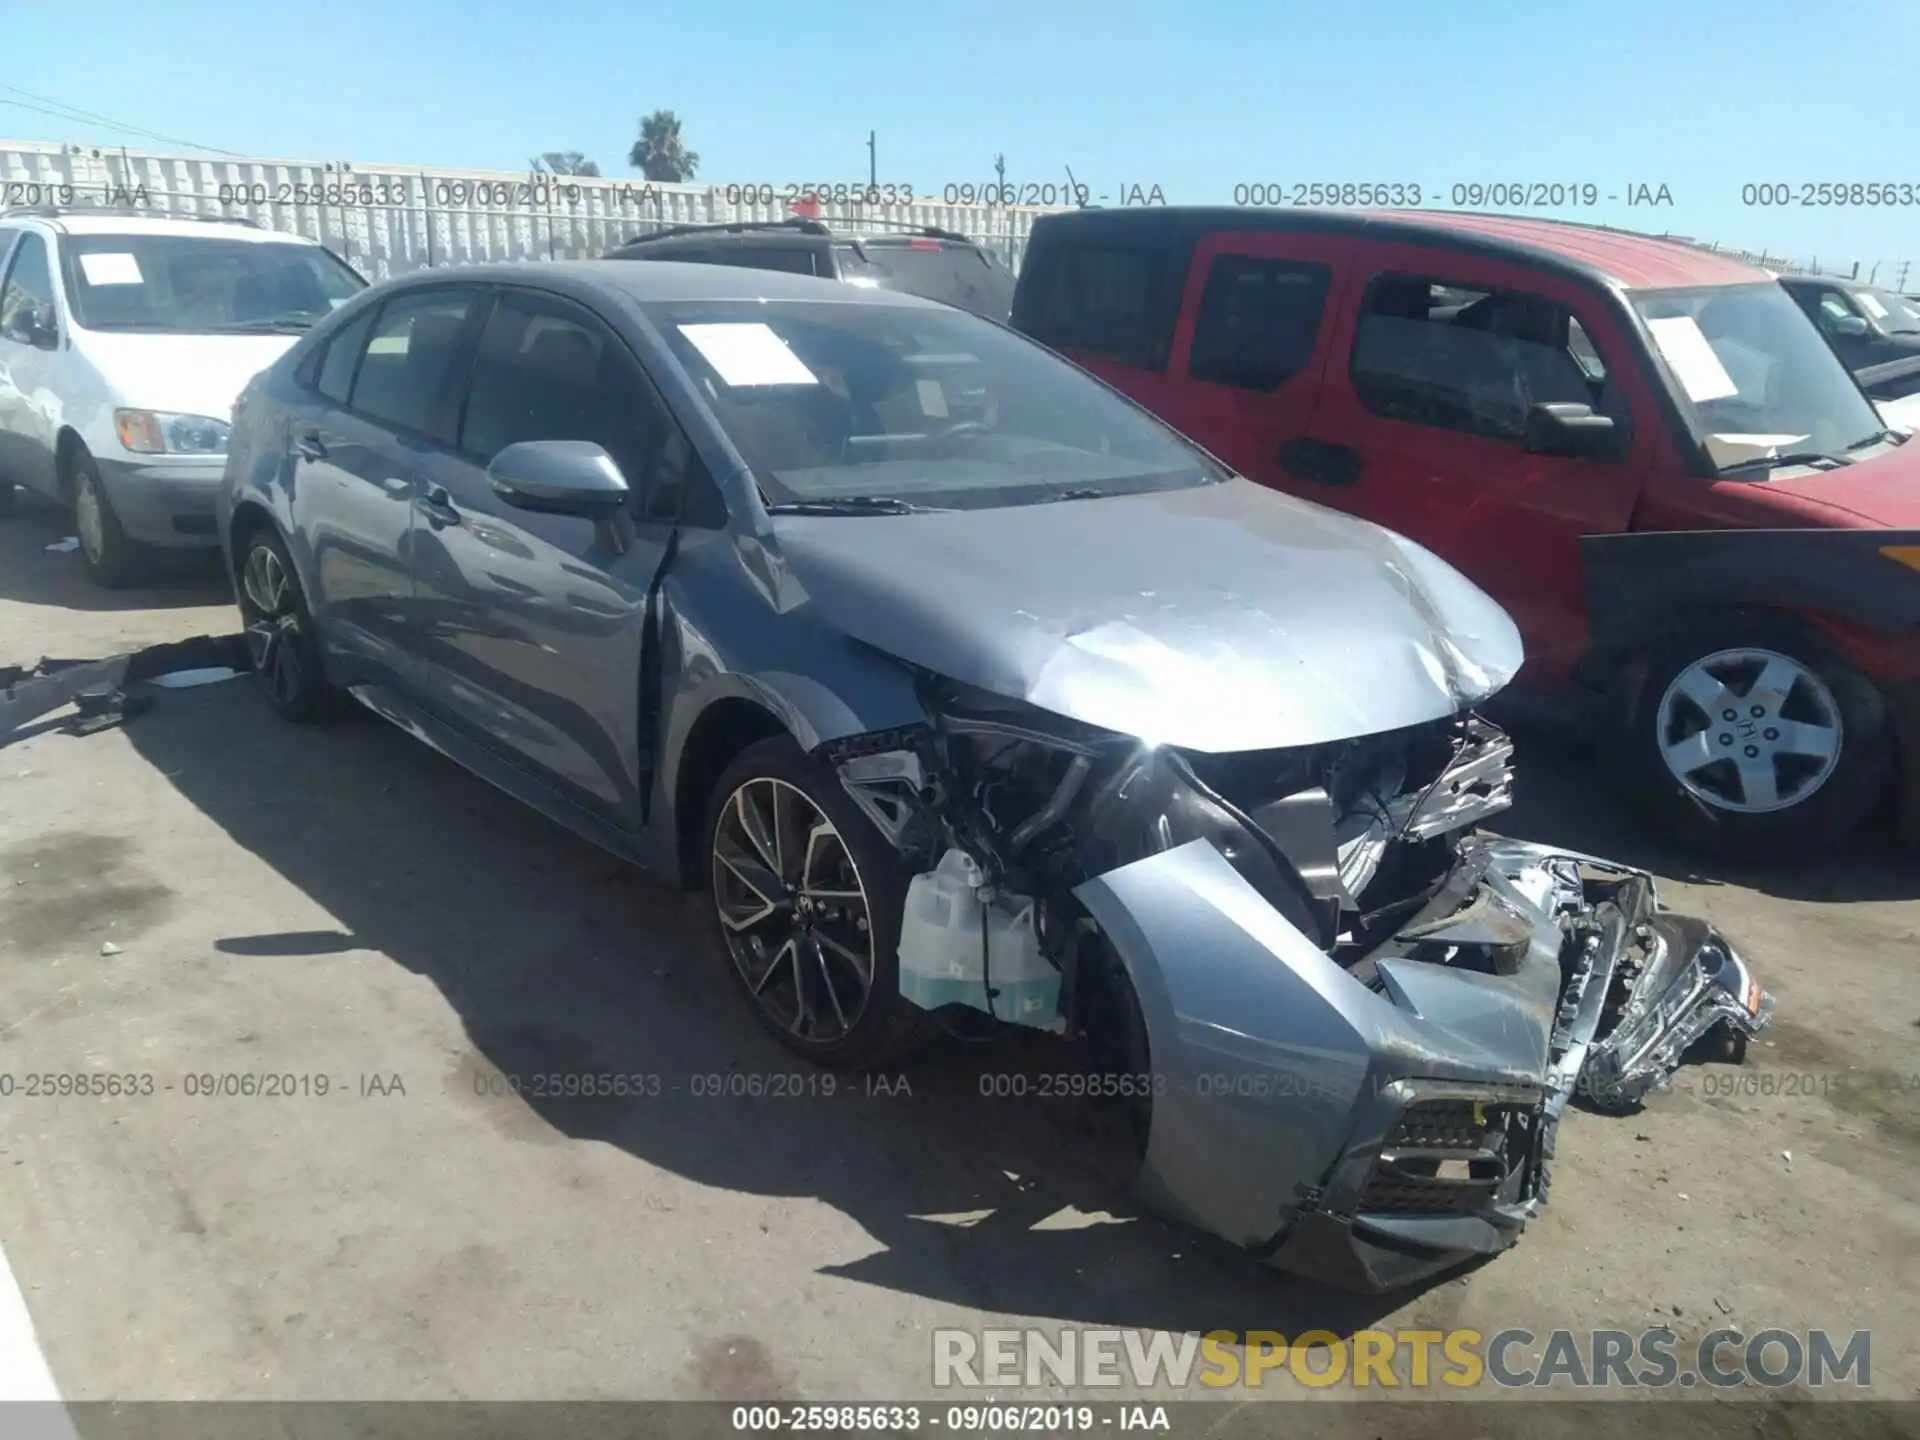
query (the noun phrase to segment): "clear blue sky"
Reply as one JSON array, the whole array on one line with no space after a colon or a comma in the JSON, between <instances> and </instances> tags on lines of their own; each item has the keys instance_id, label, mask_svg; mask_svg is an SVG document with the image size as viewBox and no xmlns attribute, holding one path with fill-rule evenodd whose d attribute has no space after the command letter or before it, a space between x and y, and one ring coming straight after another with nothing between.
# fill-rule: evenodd
<instances>
[{"instance_id":1,"label":"clear blue sky","mask_svg":"<svg viewBox=\"0 0 1920 1440\"><path fill-rule=\"evenodd\" d=\"M1560 214L1804 255L1920 259L1920 208L1744 208L1743 182L1878 181L1920 187L1920 3L1886 0L1823 7L1775 0L1595 0L1580 4L1310 0L1205 0L1157 9L1096 0L851 0L805 5L739 0L670 5L581 0L538 5L491 0L251 0L98 0L9 7L5 84L147 130L251 155L519 170L542 149L580 149L618 177L643 112L674 108L706 182L863 181L869 128L878 131L879 177L936 193L947 183L991 181L994 153L1006 153L1009 181L1063 180L1066 166L1098 193L1158 184L1170 202L1230 202L1236 183L1316 181L1414 181L1430 190L1464 181L1594 181L1604 195L1666 184L1676 203L1658 210L1612 205ZM176 149L100 123L68 120L0 103L0 135Z\"/></svg>"}]
</instances>

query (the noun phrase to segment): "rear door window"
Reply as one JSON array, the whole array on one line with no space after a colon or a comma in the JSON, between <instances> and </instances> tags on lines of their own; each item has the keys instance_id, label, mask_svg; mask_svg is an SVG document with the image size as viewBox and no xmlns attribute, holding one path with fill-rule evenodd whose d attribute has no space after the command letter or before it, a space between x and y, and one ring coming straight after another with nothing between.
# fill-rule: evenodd
<instances>
[{"instance_id":1,"label":"rear door window","mask_svg":"<svg viewBox=\"0 0 1920 1440\"><path fill-rule=\"evenodd\" d=\"M1229 254L1215 257L1210 268L1190 347L1189 372L1194 379L1257 391L1271 391L1302 370L1312 358L1331 283L1331 271L1327 266L1287 260Z\"/></svg>"},{"instance_id":2,"label":"rear door window","mask_svg":"<svg viewBox=\"0 0 1920 1440\"><path fill-rule=\"evenodd\" d=\"M450 382L467 322L480 296L475 290L434 290L405 293L385 303L374 323L350 391L349 408L375 420L450 443L452 437L448 415Z\"/></svg>"},{"instance_id":3,"label":"rear door window","mask_svg":"<svg viewBox=\"0 0 1920 1440\"><path fill-rule=\"evenodd\" d=\"M1082 351L1137 365L1150 363L1154 326L1150 301L1159 260L1156 251L1140 246L1069 242L1043 258L1032 276L1030 308L1023 327L1035 338L1056 349Z\"/></svg>"},{"instance_id":4,"label":"rear door window","mask_svg":"<svg viewBox=\"0 0 1920 1440\"><path fill-rule=\"evenodd\" d=\"M787 246L762 246L744 245L726 255L722 262L742 267L755 268L804 275L816 275L814 252L810 248Z\"/></svg>"},{"instance_id":5,"label":"rear door window","mask_svg":"<svg viewBox=\"0 0 1920 1440\"><path fill-rule=\"evenodd\" d=\"M905 241L874 240L834 246L841 280L909 294L947 304L1004 324L1011 313L1015 284L1014 275L989 253L971 245L918 237Z\"/></svg>"}]
</instances>

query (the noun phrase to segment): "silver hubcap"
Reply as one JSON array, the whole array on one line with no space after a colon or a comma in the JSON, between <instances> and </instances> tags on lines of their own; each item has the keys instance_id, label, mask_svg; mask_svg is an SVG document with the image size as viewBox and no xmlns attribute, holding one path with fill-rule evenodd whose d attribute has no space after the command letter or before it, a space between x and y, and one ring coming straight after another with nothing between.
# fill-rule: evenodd
<instances>
[{"instance_id":1,"label":"silver hubcap","mask_svg":"<svg viewBox=\"0 0 1920 1440\"><path fill-rule=\"evenodd\" d=\"M75 491L74 501L76 529L85 554L93 561L100 562L105 546L105 530L100 498L91 480L83 476L78 481Z\"/></svg>"},{"instance_id":2,"label":"silver hubcap","mask_svg":"<svg viewBox=\"0 0 1920 1440\"><path fill-rule=\"evenodd\" d=\"M249 551L242 573L242 589L248 612L247 639L254 669L272 698L285 704L297 699L304 683L304 662L301 649L299 614L291 578L278 555L267 545L256 545Z\"/></svg>"},{"instance_id":3,"label":"silver hubcap","mask_svg":"<svg viewBox=\"0 0 1920 1440\"><path fill-rule=\"evenodd\" d=\"M722 807L712 840L712 891L730 956L757 1003L778 1024L799 1039L820 1045L844 1038L859 1020L870 998L874 966L871 914L858 868L835 826L804 792L784 781L766 776L742 783Z\"/></svg>"},{"instance_id":4,"label":"silver hubcap","mask_svg":"<svg viewBox=\"0 0 1920 1440\"><path fill-rule=\"evenodd\" d=\"M1668 771L1693 795L1717 809L1741 813L1766 813L1807 801L1830 778L1841 753L1843 735L1839 708L1826 683L1800 662L1768 649L1740 648L1719 651L1687 666L1666 689L1658 710L1659 744Z\"/></svg>"}]
</instances>

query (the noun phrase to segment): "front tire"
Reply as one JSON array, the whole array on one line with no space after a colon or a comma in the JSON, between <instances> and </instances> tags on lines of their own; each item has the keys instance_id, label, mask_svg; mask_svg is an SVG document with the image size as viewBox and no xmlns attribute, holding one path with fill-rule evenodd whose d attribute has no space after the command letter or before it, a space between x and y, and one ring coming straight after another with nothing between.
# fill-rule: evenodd
<instances>
[{"instance_id":1,"label":"front tire","mask_svg":"<svg viewBox=\"0 0 1920 1440\"><path fill-rule=\"evenodd\" d=\"M104 589L127 589L139 583L144 571L142 548L125 535L92 457L81 450L69 462L68 485L83 562L92 580Z\"/></svg>"},{"instance_id":2,"label":"front tire","mask_svg":"<svg viewBox=\"0 0 1920 1440\"><path fill-rule=\"evenodd\" d=\"M714 925L732 977L758 1019L783 1046L809 1060L831 1068L870 1069L900 1058L932 1039L930 1017L899 995L897 951L909 874L901 859L847 797L830 772L784 735L753 744L729 765L715 786L704 829Z\"/></svg>"},{"instance_id":3,"label":"front tire","mask_svg":"<svg viewBox=\"0 0 1920 1440\"><path fill-rule=\"evenodd\" d=\"M1767 866L1802 861L1828 850L1854 832L1880 797L1892 754L1886 705L1878 689L1817 633L1786 616L1755 611L1706 619L1658 646L1614 744L1628 798L1652 831L1726 858Z\"/></svg>"},{"instance_id":4,"label":"front tire","mask_svg":"<svg viewBox=\"0 0 1920 1440\"><path fill-rule=\"evenodd\" d=\"M239 602L250 658L267 701L281 716L300 724L334 718L345 709L344 696L327 681L314 626L292 561L283 540L273 530L262 525L248 536L239 573Z\"/></svg>"}]
</instances>

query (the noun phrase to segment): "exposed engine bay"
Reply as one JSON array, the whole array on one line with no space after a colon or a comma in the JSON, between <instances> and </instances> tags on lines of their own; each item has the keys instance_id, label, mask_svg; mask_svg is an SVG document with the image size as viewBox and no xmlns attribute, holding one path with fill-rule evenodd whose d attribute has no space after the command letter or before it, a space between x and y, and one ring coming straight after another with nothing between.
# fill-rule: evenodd
<instances>
[{"instance_id":1,"label":"exposed engine bay","mask_svg":"<svg viewBox=\"0 0 1920 1440\"><path fill-rule=\"evenodd\" d=\"M1510 1244L1545 1198L1556 1124L1576 1092L1597 1110L1632 1109L1702 1042L1736 1059L1773 1007L1731 946L1705 923L1662 910L1651 877L1595 858L1474 833L1477 825L1512 803L1511 741L1472 712L1362 738L1284 749L1216 755L1147 744L943 679L924 678L927 725L840 740L822 749L855 802L917 871L899 946L902 995L930 1009L961 1008L1082 1038L1154 1084L1140 1117L1144 1198L1276 1263L1361 1289L1395 1286Z\"/></svg>"}]
</instances>

